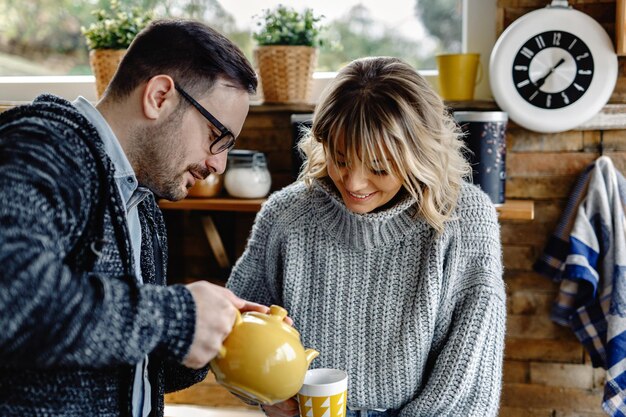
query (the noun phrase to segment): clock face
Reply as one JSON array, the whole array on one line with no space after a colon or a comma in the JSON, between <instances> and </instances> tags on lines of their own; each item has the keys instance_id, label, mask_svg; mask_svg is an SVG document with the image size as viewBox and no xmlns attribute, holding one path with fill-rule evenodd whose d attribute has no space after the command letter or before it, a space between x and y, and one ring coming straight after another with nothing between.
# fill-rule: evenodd
<instances>
[{"instance_id":1,"label":"clock face","mask_svg":"<svg viewBox=\"0 0 626 417\"><path fill-rule=\"evenodd\" d=\"M594 76L594 62L592 53L584 41L578 37L566 31L546 31L533 36L524 43L514 56L512 71L513 82L518 93L525 101L534 106L545 109L557 109L566 107L574 103L582 97L588 89Z\"/></svg>"}]
</instances>

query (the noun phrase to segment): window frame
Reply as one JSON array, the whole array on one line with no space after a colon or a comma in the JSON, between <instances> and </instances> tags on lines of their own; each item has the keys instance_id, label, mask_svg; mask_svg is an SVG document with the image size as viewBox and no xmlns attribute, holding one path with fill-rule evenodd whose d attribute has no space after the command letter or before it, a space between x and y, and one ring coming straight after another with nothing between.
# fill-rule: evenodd
<instances>
[{"instance_id":1,"label":"window frame","mask_svg":"<svg viewBox=\"0 0 626 417\"><path fill-rule=\"evenodd\" d=\"M491 99L488 71L489 57L496 38L496 18L497 0L463 0L463 39L462 48L463 52L476 52L481 54L482 79L476 86L475 99ZM0 102L23 102L30 101L43 92L49 92L73 101L79 95L91 101L96 101L95 78L91 74L81 76L8 76L0 77ZM322 90L334 76L334 72L316 72L314 76L313 93L312 102L316 102ZM437 90L437 70L425 70L420 72L430 83Z\"/></svg>"}]
</instances>

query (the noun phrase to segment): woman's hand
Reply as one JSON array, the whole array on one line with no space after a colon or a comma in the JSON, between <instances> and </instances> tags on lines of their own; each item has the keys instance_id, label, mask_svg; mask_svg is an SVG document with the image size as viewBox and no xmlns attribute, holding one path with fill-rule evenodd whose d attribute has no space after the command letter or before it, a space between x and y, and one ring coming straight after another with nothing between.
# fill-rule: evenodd
<instances>
[{"instance_id":1,"label":"woman's hand","mask_svg":"<svg viewBox=\"0 0 626 417\"><path fill-rule=\"evenodd\" d=\"M262 405L261 407L265 414L270 417L293 417L299 415L299 407L297 402L294 397L280 403L272 405Z\"/></svg>"}]
</instances>

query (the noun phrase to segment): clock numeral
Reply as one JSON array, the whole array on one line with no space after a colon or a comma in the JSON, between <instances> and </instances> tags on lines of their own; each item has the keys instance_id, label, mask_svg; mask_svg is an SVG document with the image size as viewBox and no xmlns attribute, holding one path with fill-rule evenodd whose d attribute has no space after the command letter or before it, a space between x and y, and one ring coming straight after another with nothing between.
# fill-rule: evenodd
<instances>
[{"instance_id":1,"label":"clock numeral","mask_svg":"<svg viewBox=\"0 0 626 417\"><path fill-rule=\"evenodd\" d=\"M534 52L528 48L527 47L523 47L521 51L519 52L527 58L531 60L534 55Z\"/></svg>"},{"instance_id":2,"label":"clock numeral","mask_svg":"<svg viewBox=\"0 0 626 417\"><path fill-rule=\"evenodd\" d=\"M542 32L537 32L529 36L524 43L519 45L507 72L513 78L506 88L512 89L521 97L530 108L542 109L546 115L552 113L557 109L569 108L580 100L591 87L592 80L597 76L597 64L598 56L591 50L584 40L566 30L549 30Z\"/></svg>"},{"instance_id":3,"label":"clock numeral","mask_svg":"<svg viewBox=\"0 0 626 417\"><path fill-rule=\"evenodd\" d=\"M542 36L540 35L535 37L535 41L540 49L544 48L546 45L544 41Z\"/></svg>"}]
</instances>

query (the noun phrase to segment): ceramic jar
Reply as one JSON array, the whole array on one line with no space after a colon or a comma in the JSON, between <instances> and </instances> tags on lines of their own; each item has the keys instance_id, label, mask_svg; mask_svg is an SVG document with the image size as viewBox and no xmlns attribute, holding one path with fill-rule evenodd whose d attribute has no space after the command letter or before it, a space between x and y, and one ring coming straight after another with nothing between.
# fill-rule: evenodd
<instances>
[{"instance_id":1,"label":"ceramic jar","mask_svg":"<svg viewBox=\"0 0 626 417\"><path fill-rule=\"evenodd\" d=\"M267 195L270 189L271 183L271 177L267 165L265 155L261 152L249 150L231 150L228 155L228 159L227 168L224 177L224 186L229 195L240 198L261 198Z\"/></svg>"},{"instance_id":2,"label":"ceramic jar","mask_svg":"<svg viewBox=\"0 0 626 417\"><path fill-rule=\"evenodd\" d=\"M312 349L305 349L301 344L299 331L284 322L287 312L284 308L274 305L270 307L270 313L248 312L239 315L230 335L224 340L222 351L210 364L218 382L234 393L247 399L269 405L281 402L296 395L303 383L306 372L311 362L319 353Z\"/></svg>"}]
</instances>

